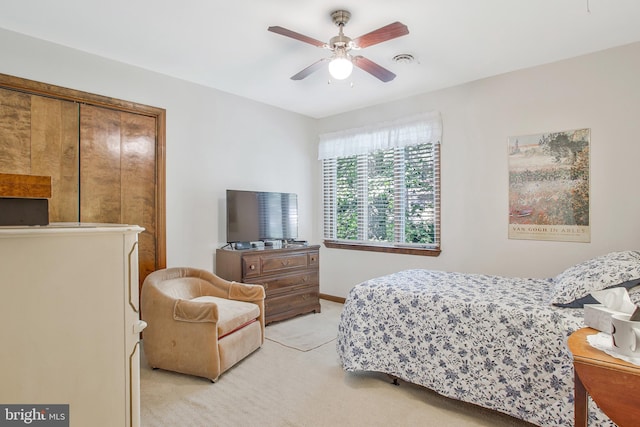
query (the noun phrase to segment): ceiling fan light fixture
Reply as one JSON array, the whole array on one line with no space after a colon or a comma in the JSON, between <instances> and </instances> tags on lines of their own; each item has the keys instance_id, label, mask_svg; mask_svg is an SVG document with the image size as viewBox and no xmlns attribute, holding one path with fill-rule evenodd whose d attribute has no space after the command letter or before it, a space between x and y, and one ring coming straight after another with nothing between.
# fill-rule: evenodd
<instances>
[{"instance_id":1,"label":"ceiling fan light fixture","mask_svg":"<svg viewBox=\"0 0 640 427\"><path fill-rule=\"evenodd\" d=\"M349 58L341 56L338 56L331 60L328 66L329 72L332 77L338 80L343 80L347 78L351 75L353 68L353 64Z\"/></svg>"},{"instance_id":2,"label":"ceiling fan light fixture","mask_svg":"<svg viewBox=\"0 0 640 427\"><path fill-rule=\"evenodd\" d=\"M334 54L329 63L328 67L330 75L337 80L343 80L347 78L351 75L353 68L353 63L351 57L347 52L346 46L336 46Z\"/></svg>"}]
</instances>

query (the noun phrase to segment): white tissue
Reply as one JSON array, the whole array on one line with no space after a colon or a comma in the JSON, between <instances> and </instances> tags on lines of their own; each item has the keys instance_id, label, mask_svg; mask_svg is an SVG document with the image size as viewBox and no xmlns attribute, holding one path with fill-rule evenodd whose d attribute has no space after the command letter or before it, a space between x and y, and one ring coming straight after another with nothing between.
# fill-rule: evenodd
<instances>
[{"instance_id":1,"label":"white tissue","mask_svg":"<svg viewBox=\"0 0 640 427\"><path fill-rule=\"evenodd\" d=\"M627 314L632 314L637 306L630 299L627 289L623 287L619 287L617 288L605 289L591 293L592 296L600 303L610 310L621 312Z\"/></svg>"}]
</instances>

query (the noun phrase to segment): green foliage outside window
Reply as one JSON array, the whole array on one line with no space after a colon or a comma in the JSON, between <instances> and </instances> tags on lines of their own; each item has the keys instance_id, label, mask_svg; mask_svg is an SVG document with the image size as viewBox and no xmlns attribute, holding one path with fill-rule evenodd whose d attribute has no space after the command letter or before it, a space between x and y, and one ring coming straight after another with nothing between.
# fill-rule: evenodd
<instances>
[{"instance_id":1,"label":"green foliage outside window","mask_svg":"<svg viewBox=\"0 0 640 427\"><path fill-rule=\"evenodd\" d=\"M360 157L356 156L337 159L336 181L336 217L337 239L344 240L383 242L409 244L436 244L435 216L436 202L434 195L436 187L432 145L424 144L405 148L374 152ZM397 228L404 222L404 227Z\"/></svg>"},{"instance_id":2,"label":"green foliage outside window","mask_svg":"<svg viewBox=\"0 0 640 427\"><path fill-rule=\"evenodd\" d=\"M337 228L337 239L354 240L358 240L358 211L357 188L357 157L343 158L338 160L337 175Z\"/></svg>"}]
</instances>

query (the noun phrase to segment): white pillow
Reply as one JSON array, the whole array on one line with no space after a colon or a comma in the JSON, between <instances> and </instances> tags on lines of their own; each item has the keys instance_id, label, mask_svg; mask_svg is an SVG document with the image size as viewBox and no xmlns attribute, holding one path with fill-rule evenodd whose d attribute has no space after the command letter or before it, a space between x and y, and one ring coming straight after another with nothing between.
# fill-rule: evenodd
<instances>
[{"instance_id":1,"label":"white pillow","mask_svg":"<svg viewBox=\"0 0 640 427\"><path fill-rule=\"evenodd\" d=\"M640 251L624 251L622 252L614 252L601 256L592 259L568 268L553 279L554 287L550 302L554 304L568 304L593 292L607 288L621 285L625 282L640 278Z\"/></svg>"}]
</instances>

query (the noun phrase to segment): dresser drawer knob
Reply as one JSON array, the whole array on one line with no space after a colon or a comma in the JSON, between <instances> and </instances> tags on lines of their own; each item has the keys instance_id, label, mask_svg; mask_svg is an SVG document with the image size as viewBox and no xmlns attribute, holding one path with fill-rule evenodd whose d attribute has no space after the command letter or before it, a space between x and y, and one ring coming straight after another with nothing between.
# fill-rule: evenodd
<instances>
[{"instance_id":1,"label":"dresser drawer knob","mask_svg":"<svg viewBox=\"0 0 640 427\"><path fill-rule=\"evenodd\" d=\"M253 264L252 263L249 267L250 270L255 270L256 268L257 267Z\"/></svg>"}]
</instances>

